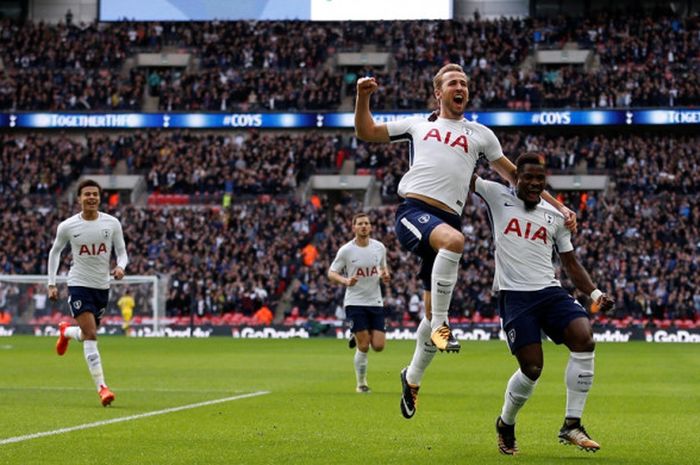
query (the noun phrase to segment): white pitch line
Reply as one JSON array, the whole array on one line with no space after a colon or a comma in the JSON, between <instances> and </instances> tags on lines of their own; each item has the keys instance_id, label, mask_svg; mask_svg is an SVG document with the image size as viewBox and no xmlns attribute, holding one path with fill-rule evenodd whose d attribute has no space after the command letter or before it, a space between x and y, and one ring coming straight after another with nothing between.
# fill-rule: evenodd
<instances>
[{"instance_id":1,"label":"white pitch line","mask_svg":"<svg viewBox=\"0 0 700 465\"><path fill-rule=\"evenodd\" d=\"M269 394L271 391L258 391L252 393L229 397L171 408L124 417L106 420L49 431L14 437L0 440L0 445L20 442L43 437L55 435L107 425L117 423L176 412L217 404L237 400L259 396Z\"/></svg>"},{"instance_id":2,"label":"white pitch line","mask_svg":"<svg viewBox=\"0 0 700 465\"><path fill-rule=\"evenodd\" d=\"M142 392L187 393L235 393L246 392L242 390L218 389L193 389L161 388L126 388L114 387L117 385L110 385L110 387L119 392ZM0 386L0 391L78 391L93 392L96 390L90 387L50 386Z\"/></svg>"}]
</instances>

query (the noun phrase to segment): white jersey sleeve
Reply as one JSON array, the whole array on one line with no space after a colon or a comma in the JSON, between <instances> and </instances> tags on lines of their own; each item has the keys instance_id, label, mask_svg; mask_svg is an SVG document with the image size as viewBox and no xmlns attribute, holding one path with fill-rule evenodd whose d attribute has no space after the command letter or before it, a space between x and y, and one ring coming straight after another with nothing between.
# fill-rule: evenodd
<instances>
[{"instance_id":1,"label":"white jersey sleeve","mask_svg":"<svg viewBox=\"0 0 700 465\"><path fill-rule=\"evenodd\" d=\"M345 258L347 247L343 245L338 251L333 261L330 266L330 270L340 274L346 273L346 262Z\"/></svg>"},{"instance_id":2,"label":"white jersey sleeve","mask_svg":"<svg viewBox=\"0 0 700 465\"><path fill-rule=\"evenodd\" d=\"M350 305L361 306L383 306L383 299L381 294L380 279L381 268L386 267L386 248L382 243L371 238L366 247L359 247L354 240L347 243L341 247L330 267L332 271L343 274L348 277L356 276L358 280L354 286L346 287L344 301L345 308Z\"/></svg>"},{"instance_id":3,"label":"white jersey sleeve","mask_svg":"<svg viewBox=\"0 0 700 465\"><path fill-rule=\"evenodd\" d=\"M555 233L554 238L556 246L557 253L564 253L573 251L574 247L571 240L571 231L563 225L562 221Z\"/></svg>"},{"instance_id":4,"label":"white jersey sleeve","mask_svg":"<svg viewBox=\"0 0 700 465\"><path fill-rule=\"evenodd\" d=\"M387 128L391 142L395 142L410 141L411 133L411 128L418 122L423 119L416 117L410 117L386 123Z\"/></svg>"},{"instance_id":5,"label":"white jersey sleeve","mask_svg":"<svg viewBox=\"0 0 700 465\"><path fill-rule=\"evenodd\" d=\"M570 239L570 232L565 228L563 215L545 201L541 201L535 208L528 210L512 189L501 184L477 178L475 185L475 191L486 203L492 228L495 251L496 267L493 286L495 291L504 290L532 291L554 286L560 286L560 282L556 279L552 258L555 244L559 252L568 252L574 249Z\"/></svg>"},{"instance_id":6,"label":"white jersey sleeve","mask_svg":"<svg viewBox=\"0 0 700 465\"><path fill-rule=\"evenodd\" d=\"M492 162L504 156L501 145L498 139L491 129L484 126L481 126L484 128L483 135L482 147L480 153L484 155L489 162Z\"/></svg>"}]
</instances>

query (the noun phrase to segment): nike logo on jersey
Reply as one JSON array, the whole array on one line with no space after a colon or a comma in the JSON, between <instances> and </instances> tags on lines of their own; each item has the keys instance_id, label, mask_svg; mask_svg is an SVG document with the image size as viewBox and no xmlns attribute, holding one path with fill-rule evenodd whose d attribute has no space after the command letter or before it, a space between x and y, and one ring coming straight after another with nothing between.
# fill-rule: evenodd
<instances>
[{"instance_id":1,"label":"nike logo on jersey","mask_svg":"<svg viewBox=\"0 0 700 465\"><path fill-rule=\"evenodd\" d=\"M73 237L76 238L80 236L82 234L80 233L78 234L74 234Z\"/></svg>"},{"instance_id":2,"label":"nike logo on jersey","mask_svg":"<svg viewBox=\"0 0 700 465\"><path fill-rule=\"evenodd\" d=\"M442 284L444 283L437 282L437 285L440 287L450 287L450 286L449 282L448 284Z\"/></svg>"},{"instance_id":3,"label":"nike logo on jersey","mask_svg":"<svg viewBox=\"0 0 700 465\"><path fill-rule=\"evenodd\" d=\"M355 260L351 260L351 263L356 263L360 260L356 259Z\"/></svg>"},{"instance_id":4,"label":"nike logo on jersey","mask_svg":"<svg viewBox=\"0 0 700 465\"><path fill-rule=\"evenodd\" d=\"M517 206L508 202L504 202L504 206L509 207L514 207Z\"/></svg>"}]
</instances>

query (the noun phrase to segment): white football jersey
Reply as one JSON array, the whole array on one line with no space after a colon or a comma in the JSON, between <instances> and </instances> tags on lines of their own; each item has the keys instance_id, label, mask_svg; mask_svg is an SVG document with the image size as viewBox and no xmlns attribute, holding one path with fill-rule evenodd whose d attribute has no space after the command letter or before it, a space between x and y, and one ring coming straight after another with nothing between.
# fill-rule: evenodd
<instances>
[{"instance_id":1,"label":"white football jersey","mask_svg":"<svg viewBox=\"0 0 700 465\"><path fill-rule=\"evenodd\" d=\"M419 194L442 202L460 215L465 205L472 175L479 157L483 155L491 162L503 157L501 145L494 133L484 125L464 119L460 121L442 118L432 122L422 117L412 117L386 124L392 142L409 141L410 169L402 178L398 187L398 194L403 197L410 193Z\"/></svg>"},{"instance_id":2,"label":"white football jersey","mask_svg":"<svg viewBox=\"0 0 700 465\"><path fill-rule=\"evenodd\" d=\"M368 246L364 247L358 246L354 239L341 247L330 267L331 270L347 277L358 276L358 281L354 286L346 287L344 302L345 308L349 305L366 306L383 306L383 300L379 283L381 270L387 267L385 246L379 241L370 238Z\"/></svg>"},{"instance_id":3,"label":"white football jersey","mask_svg":"<svg viewBox=\"0 0 700 465\"><path fill-rule=\"evenodd\" d=\"M61 253L66 244L70 242L73 262L68 275L68 285L86 287L96 289L108 289L110 278L110 265L111 253L114 246L117 258L117 265L125 270L128 260L121 224L118 219L105 213L98 212L98 219L90 221L84 220L80 212L60 223L57 229L57 235L49 255L48 266L48 285L55 285L57 272Z\"/></svg>"},{"instance_id":4,"label":"white football jersey","mask_svg":"<svg viewBox=\"0 0 700 465\"><path fill-rule=\"evenodd\" d=\"M560 282L556 279L552 259L554 247L561 253L572 251L571 233L564 225L564 216L552 206L543 200L531 211L527 211L522 200L515 194L514 190L501 184L477 178L474 191L486 202L494 238L496 267L493 286L494 291L505 290L532 291L554 286L560 286Z\"/></svg>"}]
</instances>

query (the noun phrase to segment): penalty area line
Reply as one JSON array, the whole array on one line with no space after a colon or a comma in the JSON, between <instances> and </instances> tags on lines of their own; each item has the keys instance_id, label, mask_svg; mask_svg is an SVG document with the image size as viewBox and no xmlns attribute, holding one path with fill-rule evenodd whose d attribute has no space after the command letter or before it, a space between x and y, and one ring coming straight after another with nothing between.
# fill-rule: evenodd
<instances>
[{"instance_id":1,"label":"penalty area line","mask_svg":"<svg viewBox=\"0 0 700 465\"><path fill-rule=\"evenodd\" d=\"M93 428L106 425L166 414L227 402L265 395L270 393L270 391L258 391L252 393L223 398L175 407L144 413L79 425L71 427L63 428L4 439L0 439L0 445L14 443L55 435Z\"/></svg>"}]
</instances>

